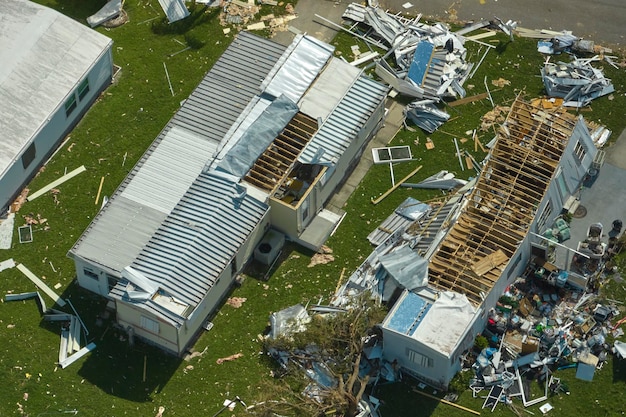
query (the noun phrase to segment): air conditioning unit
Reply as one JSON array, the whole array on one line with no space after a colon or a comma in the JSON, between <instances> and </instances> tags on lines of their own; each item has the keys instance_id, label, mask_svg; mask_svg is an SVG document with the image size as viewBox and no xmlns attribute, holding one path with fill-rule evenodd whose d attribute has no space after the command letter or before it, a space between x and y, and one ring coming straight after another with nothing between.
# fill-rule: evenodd
<instances>
[{"instance_id":1,"label":"air conditioning unit","mask_svg":"<svg viewBox=\"0 0 626 417\"><path fill-rule=\"evenodd\" d=\"M285 242L285 235L271 228L256 247L254 253L254 259L266 265L271 265L281 252Z\"/></svg>"}]
</instances>

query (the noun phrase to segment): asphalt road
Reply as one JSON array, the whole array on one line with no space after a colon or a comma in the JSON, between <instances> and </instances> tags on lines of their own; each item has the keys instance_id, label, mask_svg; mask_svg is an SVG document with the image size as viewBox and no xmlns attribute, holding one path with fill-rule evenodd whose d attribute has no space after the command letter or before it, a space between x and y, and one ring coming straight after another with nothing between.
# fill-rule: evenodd
<instances>
[{"instance_id":1,"label":"asphalt road","mask_svg":"<svg viewBox=\"0 0 626 417\"><path fill-rule=\"evenodd\" d=\"M465 21L482 19L491 20L496 16L504 21L511 20L517 21L519 26L531 29L570 30L576 36L586 39L593 40L596 44L616 48L626 48L626 0L455 0L379 0L380 7L397 12L408 12L413 15L421 13L425 16L433 16L442 18L448 18L455 15L457 19ZM401 5L411 2L413 6L407 9Z\"/></svg>"}]
</instances>

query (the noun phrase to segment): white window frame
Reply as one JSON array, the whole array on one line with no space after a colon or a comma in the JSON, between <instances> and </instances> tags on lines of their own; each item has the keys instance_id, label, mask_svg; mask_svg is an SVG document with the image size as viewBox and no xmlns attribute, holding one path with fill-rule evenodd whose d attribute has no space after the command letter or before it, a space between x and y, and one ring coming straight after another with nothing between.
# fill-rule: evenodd
<instances>
[{"instance_id":1,"label":"white window frame","mask_svg":"<svg viewBox=\"0 0 626 417\"><path fill-rule=\"evenodd\" d=\"M430 368L434 367L434 361L433 359L414 350L407 348L407 355L409 360L419 366L426 368Z\"/></svg>"},{"instance_id":2,"label":"white window frame","mask_svg":"<svg viewBox=\"0 0 626 417\"><path fill-rule=\"evenodd\" d=\"M158 334L159 332L159 322L145 316L141 316L140 319L140 327L152 333Z\"/></svg>"},{"instance_id":3,"label":"white window frame","mask_svg":"<svg viewBox=\"0 0 626 417\"><path fill-rule=\"evenodd\" d=\"M578 160L578 161L582 162L587 152L586 149L583 144L579 141L577 141L577 142L574 149L574 154Z\"/></svg>"}]
</instances>

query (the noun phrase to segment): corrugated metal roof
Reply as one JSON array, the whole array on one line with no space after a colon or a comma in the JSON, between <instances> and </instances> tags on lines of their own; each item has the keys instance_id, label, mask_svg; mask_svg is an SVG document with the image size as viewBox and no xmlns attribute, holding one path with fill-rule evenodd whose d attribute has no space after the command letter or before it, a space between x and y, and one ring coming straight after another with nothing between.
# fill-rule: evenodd
<instances>
[{"instance_id":1,"label":"corrugated metal roof","mask_svg":"<svg viewBox=\"0 0 626 417\"><path fill-rule=\"evenodd\" d=\"M307 90L331 57L335 48L312 37L304 35L298 35L290 45L264 81L261 87L264 92L275 97L278 97L283 94L296 103L299 101L302 96Z\"/></svg>"},{"instance_id":2,"label":"corrugated metal roof","mask_svg":"<svg viewBox=\"0 0 626 417\"><path fill-rule=\"evenodd\" d=\"M284 50L284 46L246 32L241 32L169 122L107 204L95 218L69 253L118 271L130 264L196 178L213 155L221 140L259 89L260 84ZM114 234L111 229L123 229L123 233Z\"/></svg>"},{"instance_id":3,"label":"corrugated metal roof","mask_svg":"<svg viewBox=\"0 0 626 417\"><path fill-rule=\"evenodd\" d=\"M40 128L65 100L83 78L94 63L112 45L112 40L78 22L55 11L29 1L20 0L0 1L0 130L3 134L0 144L0 174L4 173Z\"/></svg>"},{"instance_id":4,"label":"corrugated metal roof","mask_svg":"<svg viewBox=\"0 0 626 417\"><path fill-rule=\"evenodd\" d=\"M362 70L340 59L332 58L322 72L317 78L314 83L298 103L301 111L302 112L316 119L326 120L327 118L358 78Z\"/></svg>"},{"instance_id":5,"label":"corrugated metal roof","mask_svg":"<svg viewBox=\"0 0 626 417\"><path fill-rule=\"evenodd\" d=\"M179 302L195 307L206 294L269 209L266 204L255 199L247 193L242 197L245 188L237 183L238 178L216 171L201 174L149 241L131 266L142 273L150 280L156 283L167 294L175 298ZM184 319L150 300L143 306L180 324ZM124 284L119 284L111 294L117 298L121 298Z\"/></svg>"},{"instance_id":6,"label":"corrugated metal roof","mask_svg":"<svg viewBox=\"0 0 626 417\"><path fill-rule=\"evenodd\" d=\"M169 23L173 23L186 17L190 14L183 0L158 0L161 6L167 17Z\"/></svg>"},{"instance_id":7,"label":"corrugated metal roof","mask_svg":"<svg viewBox=\"0 0 626 417\"><path fill-rule=\"evenodd\" d=\"M309 164L313 163L333 165L340 157L348 147L358 132L369 119L371 115L387 94L388 87L365 76L361 75L352 86L338 105L308 144L298 159L302 163Z\"/></svg>"}]
</instances>

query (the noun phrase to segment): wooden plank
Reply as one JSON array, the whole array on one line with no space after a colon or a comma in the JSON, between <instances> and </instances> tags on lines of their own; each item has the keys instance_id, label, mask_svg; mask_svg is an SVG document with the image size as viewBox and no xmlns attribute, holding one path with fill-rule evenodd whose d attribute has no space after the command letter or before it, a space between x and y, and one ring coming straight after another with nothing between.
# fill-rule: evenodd
<instances>
[{"instance_id":1,"label":"wooden plank","mask_svg":"<svg viewBox=\"0 0 626 417\"><path fill-rule=\"evenodd\" d=\"M373 199L371 200L372 204L376 205L377 204L385 198L401 185L401 184L405 182L418 172L422 167L422 165L420 165L408 175L406 177L399 181L392 187L379 197L377 199Z\"/></svg>"},{"instance_id":2,"label":"wooden plank","mask_svg":"<svg viewBox=\"0 0 626 417\"><path fill-rule=\"evenodd\" d=\"M62 299L49 287L39 278L34 274L26 267L22 264L18 264L16 267L28 278L51 298L60 306L62 307L66 305L66 302Z\"/></svg>"},{"instance_id":3,"label":"wooden plank","mask_svg":"<svg viewBox=\"0 0 626 417\"><path fill-rule=\"evenodd\" d=\"M32 194L27 197L27 201L31 201L45 193L50 190L56 187L70 179L86 170L84 165L70 172L49 184Z\"/></svg>"},{"instance_id":4,"label":"wooden plank","mask_svg":"<svg viewBox=\"0 0 626 417\"><path fill-rule=\"evenodd\" d=\"M474 263L471 268L473 272L480 276L485 274L508 260L507 256L506 256L502 250L498 249L497 251L491 254L486 256L480 260Z\"/></svg>"},{"instance_id":5,"label":"wooden plank","mask_svg":"<svg viewBox=\"0 0 626 417\"><path fill-rule=\"evenodd\" d=\"M101 179L98 190L97 195L95 201L95 205L98 205L98 203L101 193L103 186L103 185L105 178L106 177L102 176Z\"/></svg>"},{"instance_id":6,"label":"wooden plank","mask_svg":"<svg viewBox=\"0 0 626 417\"><path fill-rule=\"evenodd\" d=\"M473 102L477 101L482 100L488 97L488 94L486 92L475 95L467 97L453 101L447 104L450 106L453 107Z\"/></svg>"}]
</instances>

